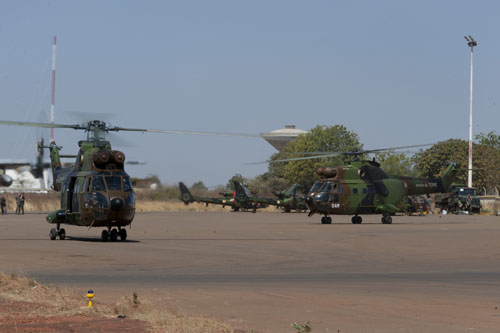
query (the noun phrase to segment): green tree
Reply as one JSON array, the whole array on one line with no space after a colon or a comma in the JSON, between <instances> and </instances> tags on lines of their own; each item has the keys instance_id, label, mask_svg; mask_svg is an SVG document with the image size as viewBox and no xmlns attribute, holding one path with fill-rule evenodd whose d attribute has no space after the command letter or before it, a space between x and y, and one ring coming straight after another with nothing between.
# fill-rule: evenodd
<instances>
[{"instance_id":1,"label":"green tree","mask_svg":"<svg viewBox=\"0 0 500 333\"><path fill-rule=\"evenodd\" d=\"M467 184L468 154L468 142L460 139L448 139L450 140L438 143L427 149L416 154L415 159L416 163L415 168L422 176L431 177L440 174L445 168L447 162L456 162L458 169L456 183ZM481 190L485 188L488 193L494 192L495 187L499 187L500 183L500 155L494 147L482 144L473 144L473 186Z\"/></svg>"},{"instance_id":2,"label":"green tree","mask_svg":"<svg viewBox=\"0 0 500 333\"><path fill-rule=\"evenodd\" d=\"M381 168L389 175L407 176L413 176L417 173L414 170L414 160L412 157L408 157L405 153L396 153L393 151L387 151L383 152L375 153L375 158L377 162L381 164Z\"/></svg>"},{"instance_id":3,"label":"green tree","mask_svg":"<svg viewBox=\"0 0 500 333\"><path fill-rule=\"evenodd\" d=\"M247 179L242 176L241 174L237 173L229 179L227 184L226 185L226 189L229 190L234 191L234 188L233 181L236 181L241 183L246 184L247 180Z\"/></svg>"},{"instance_id":4,"label":"green tree","mask_svg":"<svg viewBox=\"0 0 500 333\"><path fill-rule=\"evenodd\" d=\"M481 133L475 136L475 138L478 142L480 144L493 147L494 148L498 151L500 152L500 136L495 134L495 131L491 131L487 134Z\"/></svg>"},{"instance_id":5,"label":"green tree","mask_svg":"<svg viewBox=\"0 0 500 333\"><path fill-rule=\"evenodd\" d=\"M274 197L271 191L281 191L288 187L287 186L285 179L274 176L271 172L267 172L257 176L254 178L247 181L248 188L253 192L257 193L260 196L269 196Z\"/></svg>"},{"instance_id":6,"label":"green tree","mask_svg":"<svg viewBox=\"0 0 500 333\"><path fill-rule=\"evenodd\" d=\"M273 160L304 156L304 153L325 152L344 152L351 151L362 148L358 136L355 132L349 131L342 125L328 126L323 126L319 125L314 128L307 134L301 135L287 145L282 152L273 155L271 160ZM345 157L340 156L328 158L270 163L269 170L272 175L278 178L285 178L287 185L295 183L300 184L311 184L317 179L316 170L321 166L334 166L343 165Z\"/></svg>"},{"instance_id":7,"label":"green tree","mask_svg":"<svg viewBox=\"0 0 500 333\"><path fill-rule=\"evenodd\" d=\"M207 193L208 189L204 184L203 181L198 181L193 184L190 189L191 189L191 192L195 195L204 195Z\"/></svg>"}]
</instances>

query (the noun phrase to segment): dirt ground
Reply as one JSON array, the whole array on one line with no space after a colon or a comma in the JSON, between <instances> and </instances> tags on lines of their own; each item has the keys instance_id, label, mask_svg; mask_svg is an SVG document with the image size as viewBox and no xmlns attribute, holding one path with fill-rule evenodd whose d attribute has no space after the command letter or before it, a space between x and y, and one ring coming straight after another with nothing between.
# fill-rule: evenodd
<instances>
[{"instance_id":1,"label":"dirt ground","mask_svg":"<svg viewBox=\"0 0 500 333\"><path fill-rule=\"evenodd\" d=\"M225 321L236 329L263 332L293 332L292 322L304 323L310 320L314 332L498 332L500 328L500 218L493 216L458 216L394 217L392 226L380 224L380 216L365 216L362 225L352 225L348 216L334 217L332 225L320 225L318 216L308 218L305 214L257 213L211 213L180 212L138 214L131 228L128 242L102 243L99 238L100 230L66 226L67 240L50 241L47 234L51 226L46 223L42 214L0 216L0 270L6 272L21 272L34 276L41 282L94 290L98 301L115 302L120 297L137 292L139 299L147 299L159 307L166 307L194 315L203 315Z\"/></svg>"}]
</instances>

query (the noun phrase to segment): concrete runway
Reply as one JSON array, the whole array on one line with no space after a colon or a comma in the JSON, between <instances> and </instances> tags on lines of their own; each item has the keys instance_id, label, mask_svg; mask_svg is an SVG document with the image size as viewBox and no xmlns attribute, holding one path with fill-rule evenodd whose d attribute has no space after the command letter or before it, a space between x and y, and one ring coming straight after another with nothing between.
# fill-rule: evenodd
<instances>
[{"instance_id":1,"label":"concrete runway","mask_svg":"<svg viewBox=\"0 0 500 333\"><path fill-rule=\"evenodd\" d=\"M265 332L293 332L290 323L311 321L315 332L499 332L500 325L500 216L463 216L393 217L393 225L381 225L379 216L364 216L363 225L352 225L348 216L333 216L333 225L320 225L318 216L309 218L304 214L256 213L211 213L179 212L138 214L130 229L128 242L104 243L100 241L100 229L66 226L67 241L50 241L48 235L50 227L40 214L0 216L0 270L23 272L35 276L43 282L94 290L98 300L116 301L118 297L136 293L160 306L177 307L190 314L201 314L227 321L235 328Z\"/></svg>"}]
</instances>

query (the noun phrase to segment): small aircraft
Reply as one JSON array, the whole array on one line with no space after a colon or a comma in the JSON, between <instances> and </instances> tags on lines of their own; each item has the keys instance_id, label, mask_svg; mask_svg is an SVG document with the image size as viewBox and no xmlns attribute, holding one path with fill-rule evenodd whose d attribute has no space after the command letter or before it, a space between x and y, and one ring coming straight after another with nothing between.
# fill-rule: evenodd
<instances>
[{"instance_id":1,"label":"small aircraft","mask_svg":"<svg viewBox=\"0 0 500 333\"><path fill-rule=\"evenodd\" d=\"M285 212L290 212L291 210L302 211L308 210L303 197L297 197L297 184L292 184L289 189L279 192L274 190L273 193L278 199L276 202L277 206L283 208Z\"/></svg>"},{"instance_id":2,"label":"small aircraft","mask_svg":"<svg viewBox=\"0 0 500 333\"><path fill-rule=\"evenodd\" d=\"M111 149L111 143L104 138L108 132L125 131L154 133L185 134L220 136L234 136L259 137L258 135L211 132L201 132L131 128L116 127L99 120L95 120L73 125L0 120L0 125L6 125L83 130L87 133L87 139L78 142L79 149L77 155L63 155L58 152L62 149L53 140L48 147L40 144L40 148L49 148L53 178L53 189L61 192L61 208L50 213L46 218L47 222L56 224L57 228L52 228L49 233L50 239L55 240L58 236L62 241L66 236L65 229L60 226L64 224L89 227L100 227L105 228L100 235L103 241L117 241L118 235L123 242L127 239L127 233L125 227L131 224L135 215L135 195L130 178L124 168L125 160L125 154L120 151ZM60 158L73 158L75 163L63 167Z\"/></svg>"},{"instance_id":3,"label":"small aircraft","mask_svg":"<svg viewBox=\"0 0 500 333\"><path fill-rule=\"evenodd\" d=\"M43 138L41 138L41 141L37 143L37 155L35 165L27 161L19 161L7 159L8 160L0 160L0 168L1 172L0 179L0 186L7 187L11 186L13 182L12 176L7 175L6 170L9 169L23 169L27 168L34 178L38 179L43 178L43 173L44 169L49 168L51 164L44 162L44 161Z\"/></svg>"},{"instance_id":4,"label":"small aircraft","mask_svg":"<svg viewBox=\"0 0 500 333\"><path fill-rule=\"evenodd\" d=\"M354 160L343 166L322 168L317 169L317 173L320 179L314 183L305 199L306 204L310 210L309 217L316 213L324 215L321 220L321 224L331 224L332 218L328 215L354 215L350 221L354 224L362 224L362 214L382 214L382 224L392 224L392 215L402 210L398 206L406 196L447 192L453 182L457 170L455 163L451 163L439 178L430 178L387 175L375 160L358 160L357 156L380 151L427 146L427 144L393 148L348 152L332 152L314 156L294 158L270 161L274 163L279 162L330 157L343 155L354 156Z\"/></svg>"},{"instance_id":5,"label":"small aircraft","mask_svg":"<svg viewBox=\"0 0 500 333\"><path fill-rule=\"evenodd\" d=\"M182 182L179 182L179 188L181 193L180 200L184 202L187 206L188 204L194 202L205 203L208 208L208 204L213 204L222 205L223 207L228 206L232 206L230 202L234 197L234 192L227 192L220 193L225 197L221 198L205 197L193 196L186 185Z\"/></svg>"},{"instance_id":6,"label":"small aircraft","mask_svg":"<svg viewBox=\"0 0 500 333\"><path fill-rule=\"evenodd\" d=\"M248 206L253 207L253 212L255 212L257 208L265 208L269 206L269 205L273 205L277 206L277 200L270 198L259 197L252 194L250 190L244 185L236 181L232 181L235 189L235 198L239 203L244 203Z\"/></svg>"}]
</instances>

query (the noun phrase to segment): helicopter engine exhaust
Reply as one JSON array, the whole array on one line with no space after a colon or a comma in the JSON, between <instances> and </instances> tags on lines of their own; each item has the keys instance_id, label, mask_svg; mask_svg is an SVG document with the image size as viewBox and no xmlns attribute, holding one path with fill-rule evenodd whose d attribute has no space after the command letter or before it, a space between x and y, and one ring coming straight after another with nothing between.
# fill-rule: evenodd
<instances>
[{"instance_id":1,"label":"helicopter engine exhaust","mask_svg":"<svg viewBox=\"0 0 500 333\"><path fill-rule=\"evenodd\" d=\"M113 168L117 167L122 169L125 161L125 156L123 152L119 151L103 150L96 151L92 155L92 159L95 166L100 169L106 169Z\"/></svg>"},{"instance_id":2,"label":"helicopter engine exhaust","mask_svg":"<svg viewBox=\"0 0 500 333\"><path fill-rule=\"evenodd\" d=\"M95 165L99 167L104 166L109 162L110 158L110 152L107 150L101 150L94 153L93 152L92 158L94 162Z\"/></svg>"},{"instance_id":3,"label":"helicopter engine exhaust","mask_svg":"<svg viewBox=\"0 0 500 333\"><path fill-rule=\"evenodd\" d=\"M119 164L123 164L125 161L125 156L123 152L119 151L112 151L111 153L114 161Z\"/></svg>"}]
</instances>

